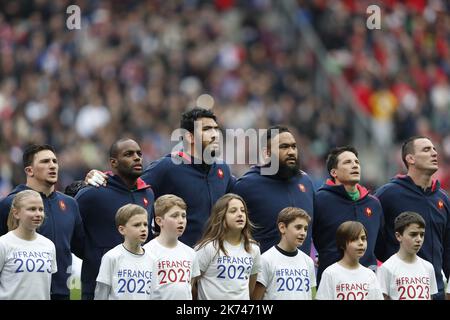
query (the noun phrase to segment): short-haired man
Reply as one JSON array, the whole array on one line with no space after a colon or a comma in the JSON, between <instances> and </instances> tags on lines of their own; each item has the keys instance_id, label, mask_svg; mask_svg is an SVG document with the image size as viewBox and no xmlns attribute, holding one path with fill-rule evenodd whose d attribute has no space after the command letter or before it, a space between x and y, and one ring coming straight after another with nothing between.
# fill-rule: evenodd
<instances>
[{"instance_id":1,"label":"short-haired man","mask_svg":"<svg viewBox=\"0 0 450 320\"><path fill-rule=\"evenodd\" d=\"M70 300L70 291L67 284L67 281L71 273L72 259L71 251L81 258L83 253L83 227L78 206L76 202L73 198L66 195L55 190L55 185L58 179L59 164L53 147L46 144L32 144L25 149L23 155L23 164L26 177L26 184L20 184L4 199L0 203L0 236L8 232L6 222L13 198L19 192L23 190L31 189L39 192L43 200L44 206L45 218L43 223L37 231L44 236L51 240L55 244L58 272L52 275L51 294L51 299L56 300Z\"/></svg>"},{"instance_id":2,"label":"short-haired man","mask_svg":"<svg viewBox=\"0 0 450 320\"><path fill-rule=\"evenodd\" d=\"M139 178L142 173L142 154L140 146L133 139L121 139L112 144L110 151L110 160L111 172L107 173L108 183L105 187L97 188L88 186L80 190L75 197L78 202L86 234L85 239L85 250L81 273L82 291L82 299L91 301L94 297L96 281L103 254L123 242L122 236L118 231L115 224L115 216L118 209L127 204L134 204L139 205L146 209L149 215L148 222L152 221L152 209L154 201L154 195L149 185ZM149 240L153 235L149 234Z\"/></svg>"},{"instance_id":3,"label":"short-haired man","mask_svg":"<svg viewBox=\"0 0 450 320\"><path fill-rule=\"evenodd\" d=\"M361 168L356 149L350 146L333 148L328 154L326 165L330 177L316 193L314 213L315 213L313 228L313 241L319 256L319 264L317 274L318 283L325 269L342 258L335 243L335 235L338 228L344 221L357 221L362 223L367 231L367 248L359 263L375 271L377 263L374 251L382 223L382 209L379 201L374 196L370 195L367 189L359 184L361 176Z\"/></svg>"},{"instance_id":4,"label":"short-haired man","mask_svg":"<svg viewBox=\"0 0 450 320\"><path fill-rule=\"evenodd\" d=\"M398 251L399 244L395 236L394 221L399 214L406 211L416 212L422 216L425 221L427 228L422 249L418 252L418 256L432 263L436 274L436 279L438 286L438 292L432 299L444 299L444 284L442 270L448 278L450 272L450 207L448 196L445 191L441 189L439 181L431 179L433 175L438 169L438 153L431 140L423 136L413 136L405 141L402 146L402 159L407 169L407 175L399 175L377 190L376 195L380 201L383 208L385 224L383 231L383 238L379 243L384 245L377 248L377 256L380 260L384 261Z\"/></svg>"}]
</instances>

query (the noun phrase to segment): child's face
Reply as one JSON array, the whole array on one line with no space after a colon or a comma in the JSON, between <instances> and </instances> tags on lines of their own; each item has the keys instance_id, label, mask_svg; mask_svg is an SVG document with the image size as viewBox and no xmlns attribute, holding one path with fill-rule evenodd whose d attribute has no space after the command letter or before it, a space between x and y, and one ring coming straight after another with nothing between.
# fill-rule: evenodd
<instances>
[{"instance_id":1,"label":"child's face","mask_svg":"<svg viewBox=\"0 0 450 320\"><path fill-rule=\"evenodd\" d=\"M228 204L228 208L225 215L226 224L229 230L238 230L242 231L244 228L246 224L246 218L247 220L245 208L241 200L235 199L231 199Z\"/></svg>"},{"instance_id":2,"label":"child's face","mask_svg":"<svg viewBox=\"0 0 450 320\"><path fill-rule=\"evenodd\" d=\"M366 250L367 246L367 237L363 229L358 236L357 239L347 242L347 245L345 250L345 254L354 259L358 259L359 260L364 254Z\"/></svg>"},{"instance_id":3,"label":"child's face","mask_svg":"<svg viewBox=\"0 0 450 320\"><path fill-rule=\"evenodd\" d=\"M284 223L280 223L280 231L283 237L286 241L286 243L289 247L294 248L298 247L302 245L307 235L308 223L306 219L298 217L293 221L286 226Z\"/></svg>"},{"instance_id":4,"label":"child's face","mask_svg":"<svg viewBox=\"0 0 450 320\"><path fill-rule=\"evenodd\" d=\"M187 222L186 215L186 210L185 210L178 206L174 206L165 213L163 217L157 217L156 220L161 229L161 233L163 232L169 235L176 235L177 238L182 235L186 227Z\"/></svg>"},{"instance_id":5,"label":"child's face","mask_svg":"<svg viewBox=\"0 0 450 320\"><path fill-rule=\"evenodd\" d=\"M403 234L396 232L396 237L399 242L401 246L406 252L411 254L415 254L419 251L422 246L424 239L425 229L421 227L418 224L414 223L409 225L404 229Z\"/></svg>"},{"instance_id":6,"label":"child's face","mask_svg":"<svg viewBox=\"0 0 450 320\"><path fill-rule=\"evenodd\" d=\"M44 219L44 208L42 198L39 196L30 196L24 198L18 210L14 211L14 217L19 220L19 227L31 231L35 230L43 223Z\"/></svg>"},{"instance_id":7,"label":"child's face","mask_svg":"<svg viewBox=\"0 0 450 320\"><path fill-rule=\"evenodd\" d=\"M119 232L128 240L133 243L139 243L141 244L145 242L148 236L148 218L146 214L138 214L131 217L124 226L119 226Z\"/></svg>"}]
</instances>

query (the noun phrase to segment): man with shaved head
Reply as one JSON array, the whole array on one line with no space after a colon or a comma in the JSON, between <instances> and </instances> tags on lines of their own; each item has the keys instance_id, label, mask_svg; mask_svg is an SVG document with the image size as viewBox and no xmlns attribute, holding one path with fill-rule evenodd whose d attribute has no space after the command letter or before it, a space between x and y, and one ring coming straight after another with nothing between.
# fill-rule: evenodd
<instances>
[{"instance_id":1,"label":"man with shaved head","mask_svg":"<svg viewBox=\"0 0 450 320\"><path fill-rule=\"evenodd\" d=\"M141 149L137 142L131 139L121 139L112 144L110 151L110 162L111 172L107 172L108 183L105 187L99 188L88 186L80 190L75 198L78 202L85 230L85 251L81 274L82 290L82 298L86 300L93 300L97 276L103 254L124 241L123 240L115 225L115 216L118 209L124 205L131 203L144 207L148 213L148 222L152 221L152 209L154 201L154 195L149 185L139 178L143 170ZM153 238L149 234L149 239Z\"/></svg>"}]
</instances>

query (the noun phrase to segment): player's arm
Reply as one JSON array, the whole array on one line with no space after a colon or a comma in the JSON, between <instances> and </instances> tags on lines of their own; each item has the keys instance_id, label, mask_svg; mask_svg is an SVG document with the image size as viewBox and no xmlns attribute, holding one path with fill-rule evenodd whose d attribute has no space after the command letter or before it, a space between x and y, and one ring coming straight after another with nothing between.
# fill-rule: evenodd
<instances>
[{"instance_id":1,"label":"player's arm","mask_svg":"<svg viewBox=\"0 0 450 320\"><path fill-rule=\"evenodd\" d=\"M262 300L266 291L266 287L262 284L260 282L256 282L255 287L252 294L251 295L251 299L254 300Z\"/></svg>"}]
</instances>

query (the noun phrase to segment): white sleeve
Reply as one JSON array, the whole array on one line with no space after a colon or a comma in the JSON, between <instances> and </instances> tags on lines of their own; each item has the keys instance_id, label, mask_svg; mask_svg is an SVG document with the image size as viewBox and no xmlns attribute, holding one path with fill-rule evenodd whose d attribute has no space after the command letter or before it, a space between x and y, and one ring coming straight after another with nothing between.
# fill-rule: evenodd
<instances>
[{"instance_id":1,"label":"white sleeve","mask_svg":"<svg viewBox=\"0 0 450 320\"><path fill-rule=\"evenodd\" d=\"M200 276L201 273L200 270L197 258L197 252L195 252L194 255L193 263L192 264L191 275L191 279L195 278L196 277Z\"/></svg>"},{"instance_id":2,"label":"white sleeve","mask_svg":"<svg viewBox=\"0 0 450 320\"><path fill-rule=\"evenodd\" d=\"M2 271L5 263L6 257L6 246L4 242L5 241L0 241L0 274Z\"/></svg>"},{"instance_id":3,"label":"white sleeve","mask_svg":"<svg viewBox=\"0 0 450 320\"><path fill-rule=\"evenodd\" d=\"M391 276L389 270L383 265L377 269L376 274L382 293L387 295L391 297L392 298L390 291Z\"/></svg>"},{"instance_id":4,"label":"white sleeve","mask_svg":"<svg viewBox=\"0 0 450 320\"><path fill-rule=\"evenodd\" d=\"M100 266L98 275L96 279L97 283L100 282L109 286L112 286L112 261L109 254L108 255L108 251L102 258Z\"/></svg>"},{"instance_id":5,"label":"white sleeve","mask_svg":"<svg viewBox=\"0 0 450 320\"><path fill-rule=\"evenodd\" d=\"M111 286L103 283L101 282L97 282L96 285L94 296L94 300L108 300L109 294L111 290Z\"/></svg>"},{"instance_id":6,"label":"white sleeve","mask_svg":"<svg viewBox=\"0 0 450 320\"><path fill-rule=\"evenodd\" d=\"M215 248L214 247L212 242L210 242L197 251L196 254L195 259L198 265L200 272L206 272L213 258Z\"/></svg>"},{"instance_id":7,"label":"white sleeve","mask_svg":"<svg viewBox=\"0 0 450 320\"><path fill-rule=\"evenodd\" d=\"M428 268L430 276L430 295L433 295L439 292L438 291L437 283L435 275L434 268L432 264L429 264L429 268ZM450 289L448 285L447 286L447 293L450 293Z\"/></svg>"},{"instance_id":8,"label":"white sleeve","mask_svg":"<svg viewBox=\"0 0 450 320\"><path fill-rule=\"evenodd\" d=\"M315 270L314 261L308 255L308 269L310 281L310 288L316 287L317 286Z\"/></svg>"},{"instance_id":9,"label":"white sleeve","mask_svg":"<svg viewBox=\"0 0 450 320\"><path fill-rule=\"evenodd\" d=\"M261 255L260 251L259 246L255 245L252 245L252 250L254 250L254 262L252 268L251 275L257 274L261 272Z\"/></svg>"},{"instance_id":10,"label":"white sleeve","mask_svg":"<svg viewBox=\"0 0 450 320\"><path fill-rule=\"evenodd\" d=\"M373 274L372 278L371 276L371 281L368 294L367 296L367 300L384 300L384 299L380 285L377 278L375 274Z\"/></svg>"},{"instance_id":11,"label":"white sleeve","mask_svg":"<svg viewBox=\"0 0 450 320\"><path fill-rule=\"evenodd\" d=\"M57 264L56 253L55 245L52 242L52 255L53 255L51 264L52 274L56 273L58 270Z\"/></svg>"},{"instance_id":12,"label":"white sleeve","mask_svg":"<svg viewBox=\"0 0 450 320\"><path fill-rule=\"evenodd\" d=\"M271 267L270 262L266 257L267 256L262 255L261 258L261 271L262 272L258 273L257 280L257 282L261 283L263 286L267 288L270 282L271 277L273 277L273 271Z\"/></svg>"},{"instance_id":13,"label":"white sleeve","mask_svg":"<svg viewBox=\"0 0 450 320\"><path fill-rule=\"evenodd\" d=\"M335 300L334 298L334 294L333 287L334 289L332 275L330 275L330 273L325 270L322 275L322 277L316 294L315 299L320 300Z\"/></svg>"}]
</instances>

